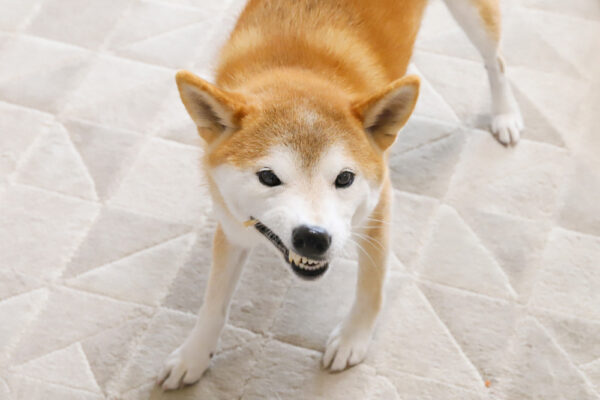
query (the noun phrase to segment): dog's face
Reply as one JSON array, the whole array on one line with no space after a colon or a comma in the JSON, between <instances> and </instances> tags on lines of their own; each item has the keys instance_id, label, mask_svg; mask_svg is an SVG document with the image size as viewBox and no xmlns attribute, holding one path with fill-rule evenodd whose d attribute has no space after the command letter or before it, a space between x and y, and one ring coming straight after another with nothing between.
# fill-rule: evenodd
<instances>
[{"instance_id":1,"label":"dog's face","mask_svg":"<svg viewBox=\"0 0 600 400\"><path fill-rule=\"evenodd\" d=\"M266 86L255 96L225 93L188 73L179 73L178 82L184 104L208 143L206 161L210 179L227 211L243 227L244 220L274 245L282 254L285 260L299 276L310 279L321 275L327 270L330 260L340 255L347 243L355 241L360 229L369 225L369 215L378 203L382 184L386 174L384 150L394 141L396 130L404 124L414 106L418 89L418 80L411 79L363 101L352 101L340 94L309 85Z\"/></svg>"},{"instance_id":2,"label":"dog's face","mask_svg":"<svg viewBox=\"0 0 600 400\"><path fill-rule=\"evenodd\" d=\"M342 143L336 143L327 147L308 169L301 153L286 144L276 145L264 156L243 167L223 163L212 170L212 176L227 207L234 216L241 221L252 219L256 221L255 228L265 235L282 253L285 259L299 275L306 277L321 275L326 270L329 260L340 254L343 247L351 237L352 228L360 225L378 200L379 188L377 180L365 174L358 163L350 156Z\"/></svg>"}]
</instances>

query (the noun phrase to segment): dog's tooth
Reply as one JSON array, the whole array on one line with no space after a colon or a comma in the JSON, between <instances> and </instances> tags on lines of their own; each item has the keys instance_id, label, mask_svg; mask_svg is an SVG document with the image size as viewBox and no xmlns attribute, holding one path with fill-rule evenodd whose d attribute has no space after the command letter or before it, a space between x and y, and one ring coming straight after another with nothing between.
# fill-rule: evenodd
<instances>
[{"instance_id":1,"label":"dog's tooth","mask_svg":"<svg viewBox=\"0 0 600 400\"><path fill-rule=\"evenodd\" d=\"M290 250L288 253L288 261L291 263L293 259L293 254Z\"/></svg>"}]
</instances>

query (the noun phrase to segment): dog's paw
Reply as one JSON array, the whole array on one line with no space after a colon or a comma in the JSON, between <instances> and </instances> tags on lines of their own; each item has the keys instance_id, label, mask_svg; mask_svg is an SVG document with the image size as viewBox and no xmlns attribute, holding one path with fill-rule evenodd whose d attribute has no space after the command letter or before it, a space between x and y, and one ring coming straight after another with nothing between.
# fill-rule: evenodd
<instances>
[{"instance_id":1,"label":"dog's paw","mask_svg":"<svg viewBox=\"0 0 600 400\"><path fill-rule=\"evenodd\" d=\"M348 326L344 326L344 324L340 324L332 333L327 342L325 351L322 360L323 367L333 371L340 371L362 362L366 355L371 339L372 329L368 328L360 328Z\"/></svg>"},{"instance_id":2,"label":"dog's paw","mask_svg":"<svg viewBox=\"0 0 600 400\"><path fill-rule=\"evenodd\" d=\"M494 135L497 137L498 141L505 145L514 145L520 140L520 132L523 130L524 126L520 111L518 109L511 112L493 115L491 123L491 129Z\"/></svg>"},{"instance_id":3,"label":"dog's paw","mask_svg":"<svg viewBox=\"0 0 600 400\"><path fill-rule=\"evenodd\" d=\"M170 354L164 363L162 369L157 378L157 383L164 390L171 390L178 389L186 385L194 384L198 381L209 366L212 353L204 353L195 349L190 349L184 344Z\"/></svg>"}]
</instances>

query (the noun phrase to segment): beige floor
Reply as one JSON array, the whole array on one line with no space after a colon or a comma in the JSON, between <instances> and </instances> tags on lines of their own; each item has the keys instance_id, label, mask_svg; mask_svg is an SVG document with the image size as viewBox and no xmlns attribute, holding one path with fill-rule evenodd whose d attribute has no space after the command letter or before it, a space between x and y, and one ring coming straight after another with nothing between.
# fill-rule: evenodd
<instances>
[{"instance_id":1,"label":"beige floor","mask_svg":"<svg viewBox=\"0 0 600 400\"><path fill-rule=\"evenodd\" d=\"M387 290L387 303L367 360L359 366L334 376L320 370L318 362L327 335L350 305L356 265L352 260L339 261L325 278L316 283L299 283L267 248L258 250L245 270L214 364L199 385L166 395L153 388L153 379L161 362L192 326L207 276L212 221L209 201L196 164L203 149L175 94L173 71L184 66L209 78L210 63L241 7L240 1L172 0L0 0L0 400L138 399L338 399L459 400L600 399L600 132L600 3L596 0L524 0L506 5L504 48L509 70L527 125L523 140L512 150L499 146L485 129L488 94L485 72L475 52L439 1L431 1L411 68L423 78L422 97L415 114L392 151L391 166L395 189L394 255Z\"/></svg>"}]
</instances>

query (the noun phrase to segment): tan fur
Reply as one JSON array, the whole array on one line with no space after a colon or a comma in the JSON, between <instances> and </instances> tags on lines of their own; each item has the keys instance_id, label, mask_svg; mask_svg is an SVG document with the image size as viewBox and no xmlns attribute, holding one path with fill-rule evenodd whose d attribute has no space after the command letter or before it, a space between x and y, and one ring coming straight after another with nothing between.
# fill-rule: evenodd
<instances>
[{"instance_id":1,"label":"tan fur","mask_svg":"<svg viewBox=\"0 0 600 400\"><path fill-rule=\"evenodd\" d=\"M386 166L386 151L414 109L419 88L419 78L404 77L426 0L250 0L221 54L215 86L182 70L176 77L184 105L195 120L202 119L212 111L220 117L212 123L197 122L199 133L209 143L205 160L208 168L226 163L247 169L277 144L287 145L298 153L305 169L310 169L326 149L334 143L341 144L361 167L361 173L382 185L382 194L359 244L362 248L355 306L375 317L381 304L387 257L391 188ZM225 204L210 177L209 184L214 201ZM202 99L198 92L208 95L208 110L194 103ZM219 228L215 237L223 236Z\"/></svg>"},{"instance_id":2,"label":"tan fur","mask_svg":"<svg viewBox=\"0 0 600 400\"><path fill-rule=\"evenodd\" d=\"M470 0L476 7L487 31L495 41L499 41L501 33L501 16L499 4L499 0Z\"/></svg>"},{"instance_id":3,"label":"tan fur","mask_svg":"<svg viewBox=\"0 0 600 400\"><path fill-rule=\"evenodd\" d=\"M406 118L396 121L389 135L365 135L362 118L368 107L401 84L418 85L418 78L393 84L405 74L426 0L297 0L251 0L241 15L228 43L223 48L217 70L217 86L212 86L187 72L179 72L177 79L184 104L191 113L196 100L185 93L186 87L192 86L222 101L233 118L230 124L239 129L232 135L222 135L210 126L199 126L199 132L211 145L206 158L210 167L224 162L247 168L276 144L287 144L300 153L306 167L310 167L332 142L339 142L350 151L366 175L381 182L385 166L382 152L393 142L397 130L406 122ZM301 114L318 115L317 121L306 121ZM406 104L407 109L412 110L414 104Z\"/></svg>"},{"instance_id":4,"label":"tan fur","mask_svg":"<svg viewBox=\"0 0 600 400\"><path fill-rule=\"evenodd\" d=\"M176 81L185 107L192 118L197 125L199 134L208 142L214 141L219 134L220 127L213 124L206 124L197 117L198 113L197 107L199 102L197 96L203 96L204 100L214 99L213 107L217 105L221 106L232 126L228 127L235 129L241 125L241 121L248 113L250 108L243 96L237 93L231 93L224 91L187 71L179 71L176 75Z\"/></svg>"},{"instance_id":5,"label":"tan fur","mask_svg":"<svg viewBox=\"0 0 600 400\"><path fill-rule=\"evenodd\" d=\"M405 125L413 111L416 104L413 100L418 97L419 89L419 79L415 76L408 76L394 81L380 91L369 97L352 103L352 110L359 120L363 121L363 126L372 136L378 147L384 150L393 144L397 133L400 128ZM397 110L402 110L402 113L391 113L388 115L382 115L388 107Z\"/></svg>"},{"instance_id":6,"label":"tan fur","mask_svg":"<svg viewBox=\"0 0 600 400\"><path fill-rule=\"evenodd\" d=\"M426 0L307 0L295 1L281 0L251 0L239 19L230 41L223 50L216 83L228 88L240 86L260 70L271 69L275 66L308 68L328 74L331 79L365 95L375 89L403 76L409 61ZM251 31L254 46L246 46L240 54L237 44ZM235 61L241 58L245 61L240 64ZM360 76L359 71L368 71Z\"/></svg>"},{"instance_id":7,"label":"tan fur","mask_svg":"<svg viewBox=\"0 0 600 400\"><path fill-rule=\"evenodd\" d=\"M356 235L359 248L359 269L355 301L349 314L332 333L323 356L323 366L335 371L354 365L364 358L383 299L383 289L389 253L390 217L393 194L387 166L387 152L414 109L419 91L419 78L405 75L425 5L427 0L249 0L220 56L214 85L186 71L180 71L176 77L181 99L207 145L204 154L208 185L219 219L213 245L213 263L203 304L195 327L184 343L169 356L159 377L163 388L170 389L198 380L208 366L226 317L229 302L248 252L250 227L257 222L252 215L234 216L235 208L229 209L215 178L221 164L238 167L248 176L264 167L259 160L276 147L284 146L302 161L294 166L310 174L326 151L335 145L355 160L351 170L369 182L369 207L377 203L361 226L353 227L351 234ZM512 94L503 76L504 67L497 51L500 29L500 15L497 0L446 0L449 9L466 30L486 61L499 121L497 126L504 134L503 143L507 143L507 129L515 126L518 108L511 107ZM319 208L320 192L307 187L314 210ZM237 197L237 186L230 185L227 199Z\"/></svg>"},{"instance_id":8,"label":"tan fur","mask_svg":"<svg viewBox=\"0 0 600 400\"><path fill-rule=\"evenodd\" d=\"M386 251L389 246L389 229L392 195L392 189L389 180L386 180L381 195L380 201L372 214L364 230L365 237L357 242L362 249L359 253L359 274L357 282L356 299L355 303L359 303L364 307L369 307L373 310L379 310L382 304L383 298L383 285L385 277L388 252Z\"/></svg>"}]
</instances>

